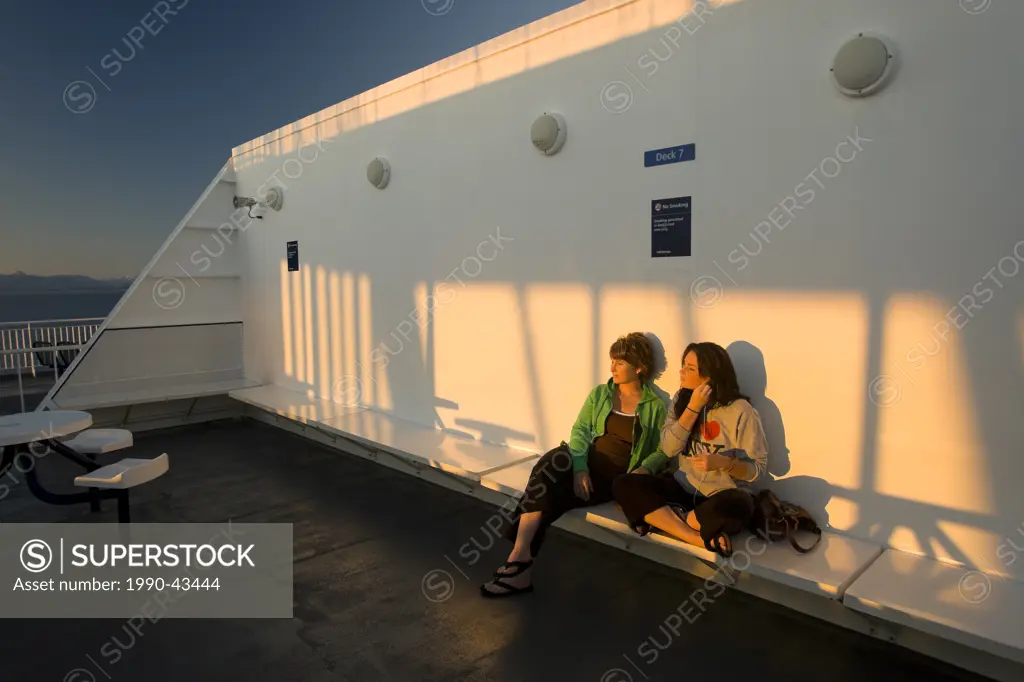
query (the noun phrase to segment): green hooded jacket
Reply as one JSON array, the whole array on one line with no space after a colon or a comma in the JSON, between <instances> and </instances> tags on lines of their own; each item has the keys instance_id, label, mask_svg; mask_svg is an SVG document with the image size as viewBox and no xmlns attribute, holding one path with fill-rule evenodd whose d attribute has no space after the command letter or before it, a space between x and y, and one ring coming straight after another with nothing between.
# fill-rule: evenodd
<instances>
[{"instance_id":1,"label":"green hooded jacket","mask_svg":"<svg viewBox=\"0 0 1024 682\"><path fill-rule=\"evenodd\" d=\"M665 404L647 383L643 383L643 394L635 412L642 428L640 439L633 443L632 453L627 472L642 466L653 474L657 473L665 466L669 459L660 447L660 433L666 419L667 409ZM599 385L590 392L572 428L571 437L568 445L572 455L574 472L588 471L588 457L591 444L598 437L604 434L606 420L613 408L614 382L610 378L606 384Z\"/></svg>"}]
</instances>

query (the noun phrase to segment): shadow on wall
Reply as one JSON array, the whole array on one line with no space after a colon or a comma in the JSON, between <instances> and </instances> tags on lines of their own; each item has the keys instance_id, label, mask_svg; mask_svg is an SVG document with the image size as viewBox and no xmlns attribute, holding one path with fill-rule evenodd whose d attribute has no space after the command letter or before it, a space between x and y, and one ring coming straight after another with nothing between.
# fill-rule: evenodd
<instances>
[{"instance_id":1,"label":"shadow on wall","mask_svg":"<svg viewBox=\"0 0 1024 682\"><path fill-rule=\"evenodd\" d=\"M791 469L789 450L786 444L785 431L781 413L777 405L766 396L767 386L767 373L763 353L749 342L737 340L728 346L727 351L734 365L742 391L750 397L751 403L760 415L767 440L769 457L768 472L774 477L784 477Z\"/></svg>"},{"instance_id":2,"label":"shadow on wall","mask_svg":"<svg viewBox=\"0 0 1024 682\"><path fill-rule=\"evenodd\" d=\"M644 333L651 344L653 351L654 366L651 369L651 382L659 381L667 370L668 361L663 343L659 337L652 333Z\"/></svg>"},{"instance_id":3,"label":"shadow on wall","mask_svg":"<svg viewBox=\"0 0 1024 682\"><path fill-rule=\"evenodd\" d=\"M826 480L809 476L794 476L783 478L792 469L781 412L775 402L767 397L767 373L763 353L748 341L737 341L730 344L726 349L734 365L742 391L750 397L751 403L760 415L768 447L768 478L758 482L754 488L771 488L781 499L796 502L808 510L821 527L827 527L829 519L827 507L832 498L832 487Z\"/></svg>"},{"instance_id":4,"label":"shadow on wall","mask_svg":"<svg viewBox=\"0 0 1024 682\"><path fill-rule=\"evenodd\" d=\"M647 332L645 335L652 345L654 358L654 366L652 369L651 382L650 387L666 405L670 409L672 396L654 382L660 380L667 370L668 361L663 342L657 335Z\"/></svg>"},{"instance_id":5,"label":"shadow on wall","mask_svg":"<svg viewBox=\"0 0 1024 682\"><path fill-rule=\"evenodd\" d=\"M531 442L535 442L536 438L535 434L527 433L496 424L472 419L455 418L455 422L458 426L472 429L472 433L463 431L459 432L471 437L507 447L510 439Z\"/></svg>"}]
</instances>

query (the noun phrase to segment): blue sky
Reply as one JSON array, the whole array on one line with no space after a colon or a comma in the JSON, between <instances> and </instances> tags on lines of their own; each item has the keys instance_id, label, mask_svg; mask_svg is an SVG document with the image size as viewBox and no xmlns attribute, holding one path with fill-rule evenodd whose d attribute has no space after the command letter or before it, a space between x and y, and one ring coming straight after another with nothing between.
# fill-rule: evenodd
<instances>
[{"instance_id":1,"label":"blue sky","mask_svg":"<svg viewBox=\"0 0 1024 682\"><path fill-rule=\"evenodd\" d=\"M230 155L232 147L385 82L569 6L578 0L291 0L286 3L261 0L110 0L98 2L37 0L22 3L0 23L0 207L0 273L84 274L96 277L134 276L139 272ZM246 80L275 83L275 92L241 86Z\"/></svg>"}]
</instances>

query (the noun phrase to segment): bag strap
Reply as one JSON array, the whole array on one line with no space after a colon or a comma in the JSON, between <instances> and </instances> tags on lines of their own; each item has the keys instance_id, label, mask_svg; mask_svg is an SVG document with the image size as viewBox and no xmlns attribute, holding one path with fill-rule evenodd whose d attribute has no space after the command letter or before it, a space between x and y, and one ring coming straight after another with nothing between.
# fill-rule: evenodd
<instances>
[{"instance_id":1,"label":"bag strap","mask_svg":"<svg viewBox=\"0 0 1024 682\"><path fill-rule=\"evenodd\" d=\"M816 536L815 540L810 546L805 548L800 545L793 534L794 527L798 522L794 519L792 524L789 522L792 517L786 517L786 521L785 525L786 531L786 538L794 549L801 554L806 554L815 548L822 538L822 533L821 529L815 526L812 531Z\"/></svg>"}]
</instances>

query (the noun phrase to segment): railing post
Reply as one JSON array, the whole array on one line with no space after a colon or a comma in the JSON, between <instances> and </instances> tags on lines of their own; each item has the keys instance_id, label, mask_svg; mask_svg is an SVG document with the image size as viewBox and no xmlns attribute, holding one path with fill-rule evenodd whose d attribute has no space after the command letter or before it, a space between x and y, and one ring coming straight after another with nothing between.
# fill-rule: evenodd
<instances>
[{"instance_id":1,"label":"railing post","mask_svg":"<svg viewBox=\"0 0 1024 682\"><path fill-rule=\"evenodd\" d=\"M21 410L23 414L25 411L25 405L23 385L22 377L21 372L22 369L21 364L20 354L16 354L18 367L17 368L17 372L19 391Z\"/></svg>"},{"instance_id":2,"label":"railing post","mask_svg":"<svg viewBox=\"0 0 1024 682\"><path fill-rule=\"evenodd\" d=\"M27 344L23 344L23 348L24 347L32 348L32 341L31 322L27 322L27 329L26 333L28 338L27 340ZM36 373L34 353L30 353L29 358L33 378L36 378Z\"/></svg>"},{"instance_id":3,"label":"railing post","mask_svg":"<svg viewBox=\"0 0 1024 682\"><path fill-rule=\"evenodd\" d=\"M57 340L55 340L53 345L55 350L53 359L54 381L57 382L59 378L58 371L59 364L58 360L60 351L57 351L57 347L63 344L63 337L64 335L63 328L57 328L56 335Z\"/></svg>"},{"instance_id":4,"label":"railing post","mask_svg":"<svg viewBox=\"0 0 1024 682\"><path fill-rule=\"evenodd\" d=\"M64 350L57 347L66 344L70 345L68 357L73 349L76 356L102 323L94 321L101 318L79 318L68 320L41 320L0 323L0 374L6 377L12 370L18 373L17 381L22 411L25 407L25 394L24 375L28 369L34 378L41 378L43 374L39 370L35 352L51 352L54 358L53 374L55 382L60 380L63 373L58 365ZM34 346L34 335L39 335L39 341L49 343L38 348Z\"/></svg>"}]
</instances>

